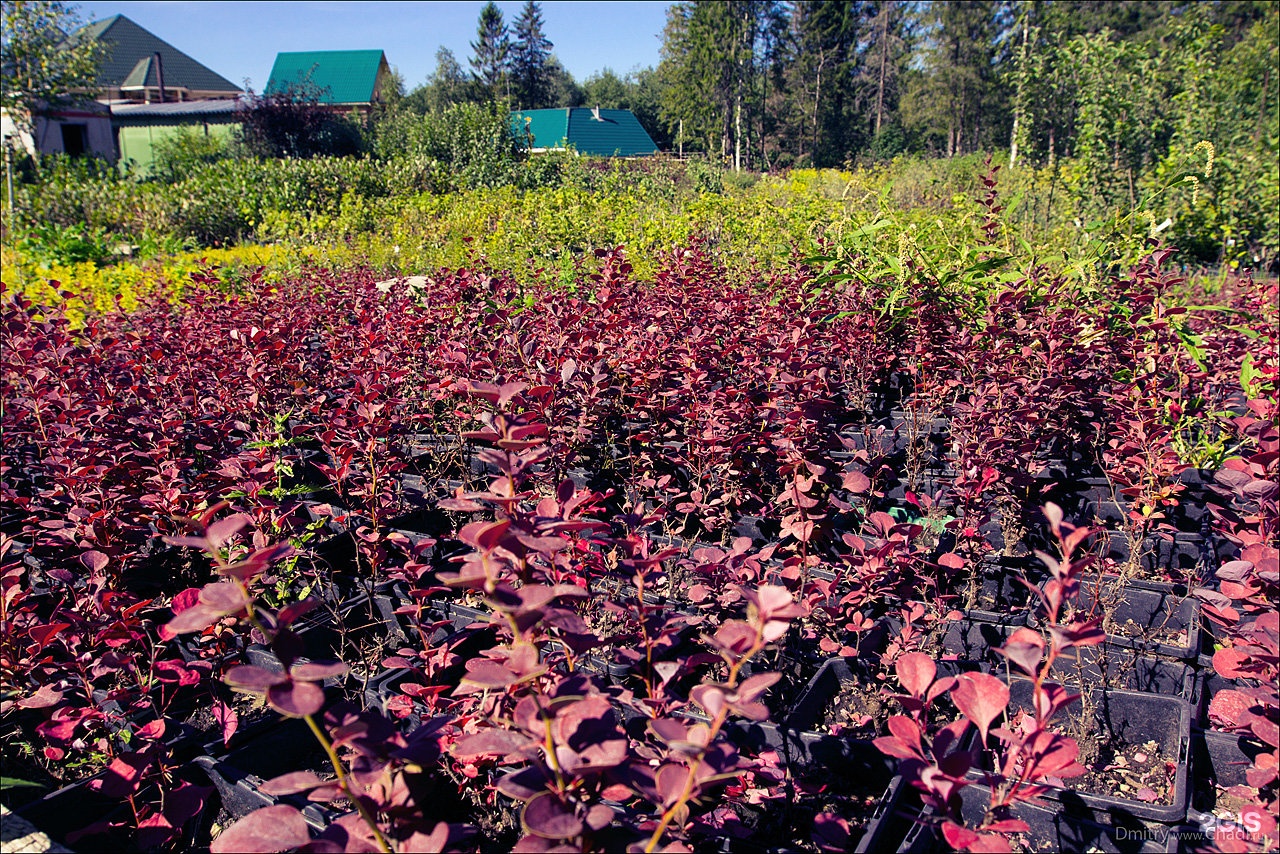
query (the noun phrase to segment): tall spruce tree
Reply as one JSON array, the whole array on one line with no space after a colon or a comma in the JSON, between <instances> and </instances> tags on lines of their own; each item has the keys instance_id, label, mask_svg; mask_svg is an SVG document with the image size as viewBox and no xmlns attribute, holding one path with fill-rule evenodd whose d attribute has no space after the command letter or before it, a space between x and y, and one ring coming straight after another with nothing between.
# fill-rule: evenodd
<instances>
[{"instance_id":1,"label":"tall spruce tree","mask_svg":"<svg viewBox=\"0 0 1280 854\"><path fill-rule=\"evenodd\" d=\"M961 3L932 3L919 9L918 23L923 32L919 72L914 74L903 105L905 117L925 143L925 147L948 156L1009 144L1009 119L1003 82L998 64L1006 5L992 0L975 0Z\"/></svg>"},{"instance_id":2,"label":"tall spruce tree","mask_svg":"<svg viewBox=\"0 0 1280 854\"><path fill-rule=\"evenodd\" d=\"M750 159L752 150L760 151L759 139L751 140L755 116L760 107L762 64L760 58L769 10L777 5L769 0L697 0L689 3L677 3L669 8L659 71L663 86L662 115L669 128L677 133L677 138L733 163L736 169Z\"/></svg>"},{"instance_id":3,"label":"tall spruce tree","mask_svg":"<svg viewBox=\"0 0 1280 854\"><path fill-rule=\"evenodd\" d=\"M478 40L470 44L473 54L470 62L475 78L485 89L489 97L495 100L501 97L510 97L509 61L511 50L511 41L501 10L490 0L482 9L479 17Z\"/></svg>"},{"instance_id":4,"label":"tall spruce tree","mask_svg":"<svg viewBox=\"0 0 1280 854\"><path fill-rule=\"evenodd\" d=\"M524 109L536 109L554 106L551 100L552 90L549 62L552 42L544 36L541 6L534 0L527 0L514 25L514 41L511 48L510 66L517 106Z\"/></svg>"},{"instance_id":5,"label":"tall spruce tree","mask_svg":"<svg viewBox=\"0 0 1280 854\"><path fill-rule=\"evenodd\" d=\"M792 136L801 141L798 153L804 153L815 166L837 166L853 155L863 142L865 124L856 110L857 102L856 84L859 59L858 47L863 27L863 4L854 0L804 0L794 3L792 17L794 58L790 71L790 83L799 100L793 114L802 124Z\"/></svg>"}]
</instances>

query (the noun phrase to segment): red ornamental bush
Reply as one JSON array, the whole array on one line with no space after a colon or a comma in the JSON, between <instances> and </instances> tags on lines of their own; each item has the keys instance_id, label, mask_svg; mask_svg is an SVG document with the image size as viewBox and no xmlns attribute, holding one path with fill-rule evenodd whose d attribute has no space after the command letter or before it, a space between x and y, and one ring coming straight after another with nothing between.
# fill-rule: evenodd
<instances>
[{"instance_id":1,"label":"red ornamental bush","mask_svg":"<svg viewBox=\"0 0 1280 854\"><path fill-rule=\"evenodd\" d=\"M991 851L1030 831L1015 810L1084 772L1064 721L1077 693L1054 661L1084 648L1113 649L1108 616L1071 610L1077 589L1114 575L1195 587L1217 637L1212 668L1229 683L1206 703L1208 724L1262 746L1236 795L1273 805L1276 797L1275 602L1275 318L1264 287L1242 280L1230 297L1249 335L1182 312L1158 255L1092 296L1073 294L1038 270L982 302L937 287L904 317L879 311L880 284L816 287L809 269L734 286L695 244L673 255L653 283L634 283L621 249L601 253L599 273L570 292L483 270L440 271L420 287L379 287L371 273L310 270L292 282L228 293L212 273L195 277L182 303L98 316L73 329L61 308L5 295L0 631L1 721L34 748L23 762L52 786L101 769L87 788L129 800L129 810L93 820L82 832L130 849L188 845L204 811L229 798L213 778L281 714L320 746L311 766L281 769L256 794L272 800L213 839L214 850L464 850L502 845L528 850L694 850L749 836L829 851L881 832L871 795L780 726L826 656L858 659L867 684L854 727L904 778L891 811L925 824L939 845ZM1204 507L1199 567L1123 560L1096 544L1122 537L1156 555L1185 553L1187 507ZM1187 442L1232 447L1216 471L1188 480ZM983 610L1025 624L974 650ZM1008 673L1031 682L1034 712L1013 722ZM1100 480L1124 512L1107 518L1096 501ZM986 585L1002 579L1023 595L1009 606ZM977 822L961 807L976 797L987 804ZM865 778L890 782L872 761Z\"/></svg>"}]
</instances>

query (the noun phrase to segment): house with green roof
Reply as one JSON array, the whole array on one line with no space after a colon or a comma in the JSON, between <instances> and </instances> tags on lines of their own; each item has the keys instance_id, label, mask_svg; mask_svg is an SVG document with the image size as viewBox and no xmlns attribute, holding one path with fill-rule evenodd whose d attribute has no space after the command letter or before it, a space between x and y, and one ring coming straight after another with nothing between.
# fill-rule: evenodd
<instances>
[{"instance_id":1,"label":"house with green roof","mask_svg":"<svg viewBox=\"0 0 1280 854\"><path fill-rule=\"evenodd\" d=\"M236 99L244 90L121 14L103 20L85 25L72 37L94 39L104 45L104 55L97 78L98 100L107 103L145 103L177 101Z\"/></svg>"},{"instance_id":2,"label":"house with green roof","mask_svg":"<svg viewBox=\"0 0 1280 854\"><path fill-rule=\"evenodd\" d=\"M379 50L281 52L277 54L264 94L271 95L283 92L292 86L310 90L315 93L318 102L342 111L357 110L365 114L376 104L382 102L390 71L384 52Z\"/></svg>"},{"instance_id":3,"label":"house with green roof","mask_svg":"<svg viewBox=\"0 0 1280 854\"><path fill-rule=\"evenodd\" d=\"M571 147L579 154L597 156L619 156L630 157L654 155L659 149L630 110L575 107L552 109L522 110L512 112L512 129L518 139L528 138L530 151L537 152L565 149Z\"/></svg>"},{"instance_id":4,"label":"house with green roof","mask_svg":"<svg viewBox=\"0 0 1280 854\"><path fill-rule=\"evenodd\" d=\"M74 156L89 154L113 161L118 159L149 165L151 145L183 126L195 126L205 133L229 136L237 121L233 106L243 93L242 89L123 15L116 15L81 27L68 38L99 41L104 49L93 93L83 92L81 101L63 109L46 110L34 118L31 134L22 130L0 109L0 130L34 154L62 153ZM183 105L179 111L172 110L175 104Z\"/></svg>"}]
</instances>

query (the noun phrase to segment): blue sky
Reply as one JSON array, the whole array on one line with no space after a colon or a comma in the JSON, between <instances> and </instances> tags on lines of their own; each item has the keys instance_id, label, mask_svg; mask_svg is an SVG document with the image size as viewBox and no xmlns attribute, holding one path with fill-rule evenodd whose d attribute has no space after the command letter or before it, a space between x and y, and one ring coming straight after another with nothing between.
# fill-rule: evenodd
<instances>
[{"instance_id":1,"label":"blue sky","mask_svg":"<svg viewBox=\"0 0 1280 854\"><path fill-rule=\"evenodd\" d=\"M121 13L239 86L247 78L257 92L265 86L277 51L383 49L391 65L401 72L409 89L425 81L434 69L436 50L442 45L452 50L463 67L469 71L470 42L475 40L482 2L323 2L315 0L288 2L214 2L210 0L150 0L146 2L78 2L80 17L99 20ZM593 0L541 0L545 34L554 43L553 51L579 82L608 66L621 75L634 69L657 64L668 2L597 2ZM497 2L510 28L519 14L523 0Z\"/></svg>"}]
</instances>

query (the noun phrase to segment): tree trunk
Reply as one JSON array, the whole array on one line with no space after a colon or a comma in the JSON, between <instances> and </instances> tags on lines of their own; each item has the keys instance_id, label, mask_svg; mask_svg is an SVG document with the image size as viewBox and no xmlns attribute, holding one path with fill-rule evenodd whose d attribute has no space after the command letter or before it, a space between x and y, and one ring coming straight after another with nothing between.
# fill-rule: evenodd
<instances>
[{"instance_id":1,"label":"tree trunk","mask_svg":"<svg viewBox=\"0 0 1280 854\"><path fill-rule=\"evenodd\" d=\"M879 134L881 130L883 113L887 56L887 35L888 13L892 5L891 0L881 3L881 18L882 18L880 39L881 45L881 50L878 79L875 126L875 134Z\"/></svg>"},{"instance_id":2,"label":"tree trunk","mask_svg":"<svg viewBox=\"0 0 1280 854\"><path fill-rule=\"evenodd\" d=\"M734 172L741 172L741 96L739 95L736 100L735 107L734 146Z\"/></svg>"},{"instance_id":3,"label":"tree trunk","mask_svg":"<svg viewBox=\"0 0 1280 854\"><path fill-rule=\"evenodd\" d=\"M1018 153L1018 132L1023 110L1023 95L1021 91L1024 81L1025 68L1019 70L1016 84L1017 88L1015 95L1015 107L1010 144L1010 169L1016 164ZM1022 44L1021 58L1025 62L1028 50L1029 30L1029 18L1024 14L1023 19Z\"/></svg>"},{"instance_id":4,"label":"tree trunk","mask_svg":"<svg viewBox=\"0 0 1280 854\"><path fill-rule=\"evenodd\" d=\"M820 98L822 82L822 73L826 58L824 52L820 56L817 71L814 96L813 123L811 154L812 165L816 166L819 131L819 120Z\"/></svg>"}]
</instances>

